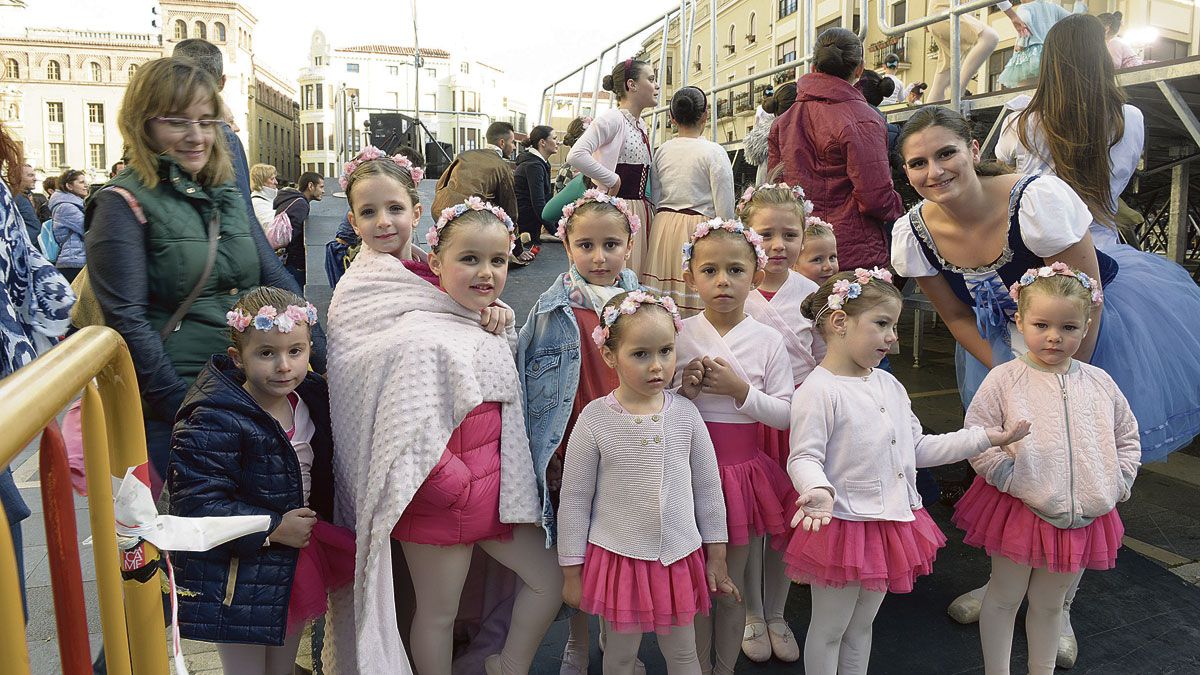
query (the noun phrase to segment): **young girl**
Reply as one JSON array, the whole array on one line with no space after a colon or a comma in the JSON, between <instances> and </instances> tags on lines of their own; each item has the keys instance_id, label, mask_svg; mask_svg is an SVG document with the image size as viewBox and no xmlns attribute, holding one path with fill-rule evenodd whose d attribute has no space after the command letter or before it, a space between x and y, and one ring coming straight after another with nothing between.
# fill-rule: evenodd
<instances>
[{"instance_id":1,"label":"young girl","mask_svg":"<svg viewBox=\"0 0 1200 675\"><path fill-rule=\"evenodd\" d=\"M956 507L954 522L966 532L965 543L986 549L992 560L992 570L979 619L986 672L1008 673L1015 614L1026 596L1029 604L1025 619L1030 674L1048 675L1054 671L1064 598L1082 570L1114 568L1124 529L1114 505L1128 499L1142 457L1137 422L1125 397L1105 370L1072 359L1088 329L1092 304L1102 302L1098 285L1085 274L1059 262L1026 272L1010 291L1018 306L1016 320L1029 351L1019 358L991 369L969 407L965 423L996 427L1014 419L1038 417L1033 434L1006 447L991 449L970 461L979 475Z\"/></svg>"},{"instance_id":2,"label":"young girl","mask_svg":"<svg viewBox=\"0 0 1200 675\"><path fill-rule=\"evenodd\" d=\"M804 245L798 258L792 268L820 286L840 270L838 259L836 238L832 227L820 218L809 216L805 221Z\"/></svg>"},{"instance_id":3,"label":"young girl","mask_svg":"<svg viewBox=\"0 0 1200 675\"><path fill-rule=\"evenodd\" d=\"M347 186L353 225L362 232L365 247L337 286L329 314L334 349L329 366L339 465L346 468L348 498L338 503L341 515L356 526L359 542L353 607L339 606L357 621L334 623L338 658L365 673L390 669L407 658L400 640L394 604L390 537L401 542L414 585L416 610L409 639L418 673L450 673L452 650L452 629L475 544L522 578L501 658L488 659L487 672L524 672L561 603L556 593L560 580L557 564L541 542L536 487L523 422L520 390L511 350L516 338L510 310L497 300L506 280L508 258L514 242L512 222L502 210L475 198L444 211L426 237L433 249L427 263L399 259L419 210L411 176L393 170L394 162L384 159L368 162L387 176L362 173L368 165L352 166ZM373 184L366 179L379 181L377 195L358 189Z\"/></svg>"},{"instance_id":4,"label":"young girl","mask_svg":"<svg viewBox=\"0 0 1200 675\"><path fill-rule=\"evenodd\" d=\"M667 389L676 370L675 339L681 324L672 299L634 290L612 298L604 308L601 322L591 336L602 352L605 362L618 373L619 387L585 406L568 441L559 514L559 561L563 568L563 599L569 605L600 616L609 628L604 658L604 673L632 673L643 632L654 630L670 674L697 673L699 666L693 622L699 613L707 614L712 592L740 596L727 571L725 513L717 464L710 437L694 404ZM692 387L698 386L700 375L692 374Z\"/></svg>"},{"instance_id":5,"label":"young girl","mask_svg":"<svg viewBox=\"0 0 1200 675\"><path fill-rule=\"evenodd\" d=\"M270 515L270 530L242 537L211 551L173 554L179 594L179 627L184 638L215 642L224 672L271 675L291 674L304 625L325 612L327 592L351 583L354 573L354 534L330 523L334 493L328 394L324 379L308 370L311 327L316 324L316 308L291 292L262 286L247 293L227 315L233 343L226 355L214 355L197 378L184 401L172 439L172 459L168 477L171 514L188 517Z\"/></svg>"},{"instance_id":6,"label":"young girl","mask_svg":"<svg viewBox=\"0 0 1200 675\"><path fill-rule=\"evenodd\" d=\"M763 238L763 247L767 255L764 280L747 298L745 310L751 317L777 330L783 337L791 365L793 384L797 388L817 364L814 352L824 353L823 343L813 331L811 322L803 317L800 310L803 300L818 288L817 284L792 269L805 245L804 222L812 207L800 186L768 185L747 188L738 204L738 212L743 221ZM747 600L747 620L742 649L753 662L764 662L773 655L783 661L792 663L799 658L799 647L784 617L784 608L791 583L785 572L781 555L772 549L767 548L765 568L763 547L751 547L743 593ZM760 425L760 448L783 468L789 452L788 432Z\"/></svg>"},{"instance_id":7,"label":"young girl","mask_svg":"<svg viewBox=\"0 0 1200 675\"><path fill-rule=\"evenodd\" d=\"M676 302L682 317L687 318L703 309L699 298L682 279L681 249L698 223L717 217L725 220L734 218L735 208L732 167L724 148L702 136L709 117L708 102L702 90L691 85L677 90L671 99L671 119L676 126L677 136L661 145L655 153L652 172L656 178L654 199L657 208L648 237L649 246L640 273L641 281L656 292L668 295Z\"/></svg>"},{"instance_id":8,"label":"young girl","mask_svg":"<svg viewBox=\"0 0 1200 675\"><path fill-rule=\"evenodd\" d=\"M729 570L735 584L745 589L744 578L750 548L761 547L765 536L788 533L786 510L797 499L780 465L763 453L761 424L782 430L787 427L790 396L793 390L792 368L783 337L775 330L746 315L746 299L763 278L767 259L760 236L740 222L715 219L698 225L683 253L684 277L704 302L705 311L685 321L679 340L679 359L688 365L673 381L683 395L694 400L713 438L724 495L729 535ZM698 627L697 644L703 670L709 672L714 662L711 649L715 644L715 673L733 672L746 624L746 606L728 597L717 598L713 620L703 619ZM689 373L700 379L690 382Z\"/></svg>"},{"instance_id":9,"label":"young girl","mask_svg":"<svg viewBox=\"0 0 1200 675\"><path fill-rule=\"evenodd\" d=\"M636 274L625 268L634 235L640 228L639 220L624 200L591 189L580 199L565 208L557 234L566 247L571 266L538 298L518 338L517 365L525 400L525 421L541 496L542 517L548 545L554 545L558 532L555 513L558 506L565 448L578 418L587 403L611 393L620 384L615 372L603 359L600 346L594 344L590 336L599 327L605 303L623 292L639 289ZM578 612L571 617L569 636L563 656L563 665L586 674L589 659L588 616Z\"/></svg>"},{"instance_id":10,"label":"young girl","mask_svg":"<svg viewBox=\"0 0 1200 675\"><path fill-rule=\"evenodd\" d=\"M805 672L815 675L851 675L868 672L873 620L887 592L909 593L917 576L929 574L937 551L947 540L924 509L915 484L916 468L950 463L1020 439L1028 433L1029 423L1010 419L1002 431L977 426L943 435L924 435L902 384L877 366L897 339L896 328L901 309L901 297L887 271L858 269L834 276L804 302L804 313L820 330L828 346L827 355L796 393L791 404L791 451L787 470L801 498L792 524L801 524L787 544L785 558L791 578L812 585L812 613L804 651Z\"/></svg>"}]
</instances>

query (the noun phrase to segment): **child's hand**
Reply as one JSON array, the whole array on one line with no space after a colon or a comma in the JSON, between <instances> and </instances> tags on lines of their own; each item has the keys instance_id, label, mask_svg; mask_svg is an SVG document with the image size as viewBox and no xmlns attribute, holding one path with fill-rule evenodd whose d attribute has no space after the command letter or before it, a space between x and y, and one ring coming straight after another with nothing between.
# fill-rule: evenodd
<instances>
[{"instance_id":1,"label":"child's hand","mask_svg":"<svg viewBox=\"0 0 1200 675\"><path fill-rule=\"evenodd\" d=\"M682 378L682 383L679 390L679 393L689 399L693 399L701 393L704 370L703 361L699 358L695 358L684 367Z\"/></svg>"},{"instance_id":2,"label":"child's hand","mask_svg":"<svg viewBox=\"0 0 1200 675\"><path fill-rule=\"evenodd\" d=\"M270 542L297 548L303 548L308 545L312 530L317 520L317 514L309 508L298 508L284 514L279 526L269 534Z\"/></svg>"},{"instance_id":3,"label":"child's hand","mask_svg":"<svg viewBox=\"0 0 1200 675\"><path fill-rule=\"evenodd\" d=\"M573 608L579 608L582 600L581 564L571 566L563 567L563 574L564 578L562 595L564 603Z\"/></svg>"},{"instance_id":4,"label":"child's hand","mask_svg":"<svg viewBox=\"0 0 1200 675\"><path fill-rule=\"evenodd\" d=\"M817 532L822 527L828 525L831 520L834 501L833 493L829 489L822 487L818 487L809 490L799 497L796 503L800 508L792 519L791 526L794 528L802 525L805 531Z\"/></svg>"},{"instance_id":5,"label":"child's hand","mask_svg":"<svg viewBox=\"0 0 1200 675\"><path fill-rule=\"evenodd\" d=\"M738 406L743 405L749 393L749 384L738 376L732 367L722 358L703 357L704 376L702 382L702 389L704 393L733 397Z\"/></svg>"},{"instance_id":6,"label":"child's hand","mask_svg":"<svg viewBox=\"0 0 1200 675\"><path fill-rule=\"evenodd\" d=\"M990 429L986 432L992 447L1006 446L1022 439L1029 435L1031 428L1031 423L1027 420L1016 420L1018 421L1007 423L1003 429Z\"/></svg>"},{"instance_id":7,"label":"child's hand","mask_svg":"<svg viewBox=\"0 0 1200 675\"><path fill-rule=\"evenodd\" d=\"M484 308L481 312L480 326L487 332L498 335L503 335L508 324L514 320L515 315L511 309L494 305Z\"/></svg>"},{"instance_id":8,"label":"child's hand","mask_svg":"<svg viewBox=\"0 0 1200 675\"><path fill-rule=\"evenodd\" d=\"M742 601L741 593L729 576L725 553L727 547L723 544L708 544L706 548L706 576L710 593L732 595L737 603Z\"/></svg>"}]
</instances>

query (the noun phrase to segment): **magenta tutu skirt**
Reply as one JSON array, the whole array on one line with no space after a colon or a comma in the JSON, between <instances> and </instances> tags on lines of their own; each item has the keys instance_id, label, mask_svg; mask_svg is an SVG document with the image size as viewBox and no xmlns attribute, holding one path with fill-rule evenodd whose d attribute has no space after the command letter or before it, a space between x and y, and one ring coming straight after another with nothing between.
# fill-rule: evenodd
<instances>
[{"instance_id":1,"label":"magenta tutu skirt","mask_svg":"<svg viewBox=\"0 0 1200 675\"><path fill-rule=\"evenodd\" d=\"M910 522L886 521L854 521L834 518L817 532L809 532L796 528L789 541L772 544L782 551L788 576L799 583L838 588L857 582L865 589L878 592L911 593L916 578L931 573L937 550L946 544L946 537L923 508L913 512L915 519Z\"/></svg>"},{"instance_id":2,"label":"magenta tutu skirt","mask_svg":"<svg viewBox=\"0 0 1200 675\"><path fill-rule=\"evenodd\" d=\"M783 469L786 475L787 463L790 453L790 430L779 430L760 423L759 428L759 446L766 455Z\"/></svg>"},{"instance_id":3,"label":"magenta tutu skirt","mask_svg":"<svg viewBox=\"0 0 1200 675\"><path fill-rule=\"evenodd\" d=\"M702 550L698 548L686 557L666 567L659 562L629 558L589 543L582 572L582 592L581 611L603 617L616 632L641 633L652 631L668 634L674 626L690 625L697 613L708 614L711 602L707 585L705 562Z\"/></svg>"},{"instance_id":4,"label":"magenta tutu skirt","mask_svg":"<svg viewBox=\"0 0 1200 675\"><path fill-rule=\"evenodd\" d=\"M313 529L307 546L299 551L287 616L287 634L291 635L325 613L327 608L327 594L352 582L355 574L355 535L349 529L318 520Z\"/></svg>"},{"instance_id":5,"label":"magenta tutu skirt","mask_svg":"<svg viewBox=\"0 0 1200 675\"><path fill-rule=\"evenodd\" d=\"M798 498L785 471L762 451L760 444L763 425L705 422L715 447L727 515L729 546L747 545L751 537L758 536L787 534L792 530L787 516Z\"/></svg>"},{"instance_id":6,"label":"magenta tutu skirt","mask_svg":"<svg viewBox=\"0 0 1200 675\"><path fill-rule=\"evenodd\" d=\"M1000 555L1020 564L1035 568L1046 568L1055 573L1076 572L1084 568L1102 570L1114 568L1125 529L1115 508L1084 527L1072 529L1058 528L1034 514L1021 500L998 490L978 475L970 488L958 502L952 519L953 523L965 532L964 543L982 548L991 556Z\"/></svg>"}]
</instances>

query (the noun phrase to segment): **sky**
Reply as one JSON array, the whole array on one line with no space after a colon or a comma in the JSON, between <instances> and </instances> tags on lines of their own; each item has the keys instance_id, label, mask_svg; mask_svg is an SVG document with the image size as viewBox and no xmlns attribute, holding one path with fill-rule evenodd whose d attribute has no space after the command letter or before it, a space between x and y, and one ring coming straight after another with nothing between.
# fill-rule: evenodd
<instances>
[{"instance_id":1,"label":"sky","mask_svg":"<svg viewBox=\"0 0 1200 675\"><path fill-rule=\"evenodd\" d=\"M421 47L449 50L455 57L477 60L504 70L514 97L527 103L531 117L535 117L542 90L638 27L651 22L679 3L668 0L606 0L601 11L595 0L520 0L516 3L491 0L416 0ZM259 19L254 37L255 60L294 84L299 69L306 65L312 31L319 26L334 47L375 43L413 45L412 0L240 0ZM27 0L25 9L0 8L0 34L20 34L26 27L150 31L151 9L156 3L149 0ZM637 51L635 40L622 49L622 59ZM587 75L587 90L594 85L594 74ZM579 80L576 75L569 88L577 89ZM611 53L606 62L611 69Z\"/></svg>"}]
</instances>

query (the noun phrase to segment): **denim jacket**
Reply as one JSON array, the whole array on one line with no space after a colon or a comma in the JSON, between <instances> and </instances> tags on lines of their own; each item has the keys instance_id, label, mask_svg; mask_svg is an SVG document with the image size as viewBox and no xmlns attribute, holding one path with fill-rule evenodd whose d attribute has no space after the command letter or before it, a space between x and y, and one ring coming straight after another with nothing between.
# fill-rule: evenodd
<instances>
[{"instance_id":1,"label":"denim jacket","mask_svg":"<svg viewBox=\"0 0 1200 675\"><path fill-rule=\"evenodd\" d=\"M562 442L579 384L581 345L580 331L569 301L567 285L561 275L537 300L519 334L517 352L517 369L525 400L524 413L530 448L542 501L543 526L547 534L547 546L553 545L557 538L557 525L546 484L546 471L550 458ZM625 268L616 283L627 291L639 288L636 273Z\"/></svg>"}]
</instances>

